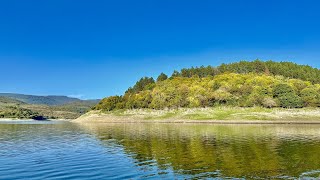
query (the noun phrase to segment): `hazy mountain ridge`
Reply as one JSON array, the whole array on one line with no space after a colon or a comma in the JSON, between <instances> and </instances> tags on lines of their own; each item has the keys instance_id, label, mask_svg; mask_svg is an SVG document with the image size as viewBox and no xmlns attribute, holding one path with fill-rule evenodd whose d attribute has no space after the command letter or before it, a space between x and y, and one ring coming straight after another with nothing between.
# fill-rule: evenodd
<instances>
[{"instance_id":1,"label":"hazy mountain ridge","mask_svg":"<svg viewBox=\"0 0 320 180\"><path fill-rule=\"evenodd\" d=\"M44 96L28 95L24 94L6 93L0 93L0 97L8 97L12 99L18 100L24 102L28 104L40 104L53 106L54 105L60 105L81 101L84 101L77 98L74 98L66 96L54 96L52 95L48 96Z\"/></svg>"},{"instance_id":2,"label":"hazy mountain ridge","mask_svg":"<svg viewBox=\"0 0 320 180\"><path fill-rule=\"evenodd\" d=\"M65 96L40 96L20 94L10 93L0 93L0 118L13 118L26 119L34 118L41 119L74 119L80 116L90 110L93 106L99 102L99 100L82 100L77 98L73 98Z\"/></svg>"},{"instance_id":3,"label":"hazy mountain ridge","mask_svg":"<svg viewBox=\"0 0 320 180\"><path fill-rule=\"evenodd\" d=\"M0 104L24 104L26 103L21 101L8 97L0 96Z\"/></svg>"}]
</instances>

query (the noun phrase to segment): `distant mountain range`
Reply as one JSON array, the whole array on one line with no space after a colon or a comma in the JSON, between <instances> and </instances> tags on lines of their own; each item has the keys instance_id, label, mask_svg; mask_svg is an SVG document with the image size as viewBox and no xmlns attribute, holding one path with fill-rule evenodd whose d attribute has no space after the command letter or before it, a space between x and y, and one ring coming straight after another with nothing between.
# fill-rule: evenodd
<instances>
[{"instance_id":1,"label":"distant mountain range","mask_svg":"<svg viewBox=\"0 0 320 180\"><path fill-rule=\"evenodd\" d=\"M3 96L0 96L0 103L5 104L26 104L26 103L12 98Z\"/></svg>"},{"instance_id":2,"label":"distant mountain range","mask_svg":"<svg viewBox=\"0 0 320 180\"><path fill-rule=\"evenodd\" d=\"M78 102L86 102L86 101L94 103L98 103L100 101L98 100L83 100L66 96L43 96L27 95L23 94L7 93L0 93L0 97L5 97L10 98L14 100L20 101L29 104L34 104L43 105L54 106L61 105Z\"/></svg>"},{"instance_id":3,"label":"distant mountain range","mask_svg":"<svg viewBox=\"0 0 320 180\"><path fill-rule=\"evenodd\" d=\"M82 100L77 98L73 98L65 96L40 96L20 94L10 93L0 93L0 118L12 118L25 119L36 118L45 119L49 118L54 119L74 119L80 116L85 113L98 103L101 100Z\"/></svg>"}]
</instances>

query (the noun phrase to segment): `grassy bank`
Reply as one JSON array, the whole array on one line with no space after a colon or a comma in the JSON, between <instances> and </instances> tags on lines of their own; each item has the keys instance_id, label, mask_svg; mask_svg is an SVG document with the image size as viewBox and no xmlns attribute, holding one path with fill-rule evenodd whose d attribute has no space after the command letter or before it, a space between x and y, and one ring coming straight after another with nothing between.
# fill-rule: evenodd
<instances>
[{"instance_id":1,"label":"grassy bank","mask_svg":"<svg viewBox=\"0 0 320 180\"><path fill-rule=\"evenodd\" d=\"M155 120L160 121L172 121L172 122L180 120L189 121L187 120L198 121L222 120L227 121L287 121L315 121L320 120L320 108L313 108L291 109L275 108L271 109L258 107L250 108L221 107L220 107L214 108L184 108L176 109L160 110L146 109L124 110L117 110L108 112L98 111L92 111L82 116L75 121L78 122L106 122L115 121L113 122L122 121L151 121Z\"/></svg>"}]
</instances>

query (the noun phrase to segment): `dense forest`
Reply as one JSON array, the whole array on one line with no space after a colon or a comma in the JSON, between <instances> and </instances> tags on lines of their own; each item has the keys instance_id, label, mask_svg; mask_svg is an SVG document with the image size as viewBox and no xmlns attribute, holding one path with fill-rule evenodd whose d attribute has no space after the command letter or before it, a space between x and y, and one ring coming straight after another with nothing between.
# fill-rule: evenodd
<instances>
[{"instance_id":1,"label":"dense forest","mask_svg":"<svg viewBox=\"0 0 320 180\"><path fill-rule=\"evenodd\" d=\"M202 77L213 76L225 73L240 73L238 74L256 73L260 74L263 73L269 75L278 75L283 76L288 78L292 78L299 79L312 82L313 83L320 83L320 70L306 65L299 65L295 63L289 62L283 62L265 61L256 60L252 62L246 61L242 61L234 63L227 64L223 64L217 67L208 66L206 67L204 66L186 69L183 69L179 72L174 70L172 77L190 77L197 76Z\"/></svg>"},{"instance_id":2,"label":"dense forest","mask_svg":"<svg viewBox=\"0 0 320 180\"><path fill-rule=\"evenodd\" d=\"M116 109L130 109L147 108L158 109L188 107L188 108L201 107L211 107L224 105L229 106L247 107L260 106L268 108L278 107L289 108L316 107L320 107L320 70L309 66L298 65L290 62L283 62L263 61L257 60L252 62L242 61L237 63L223 64L217 67L197 67L174 72L171 77L161 73L157 79L146 77L141 78L134 86L129 88L123 96L113 96L103 99L93 109L110 111Z\"/></svg>"}]
</instances>

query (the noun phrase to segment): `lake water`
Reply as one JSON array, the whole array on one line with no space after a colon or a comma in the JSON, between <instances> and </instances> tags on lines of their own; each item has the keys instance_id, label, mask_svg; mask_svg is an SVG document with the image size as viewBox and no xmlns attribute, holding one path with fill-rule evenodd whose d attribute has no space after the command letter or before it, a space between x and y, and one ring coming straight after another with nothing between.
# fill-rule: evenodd
<instances>
[{"instance_id":1,"label":"lake water","mask_svg":"<svg viewBox=\"0 0 320 180\"><path fill-rule=\"evenodd\" d=\"M295 179L299 178L306 179L320 179L320 126L316 125L220 125L198 124L98 124L82 125L69 123L41 122L0 122L0 179L6 180L23 179L152 179L216 179L259 179Z\"/></svg>"}]
</instances>

